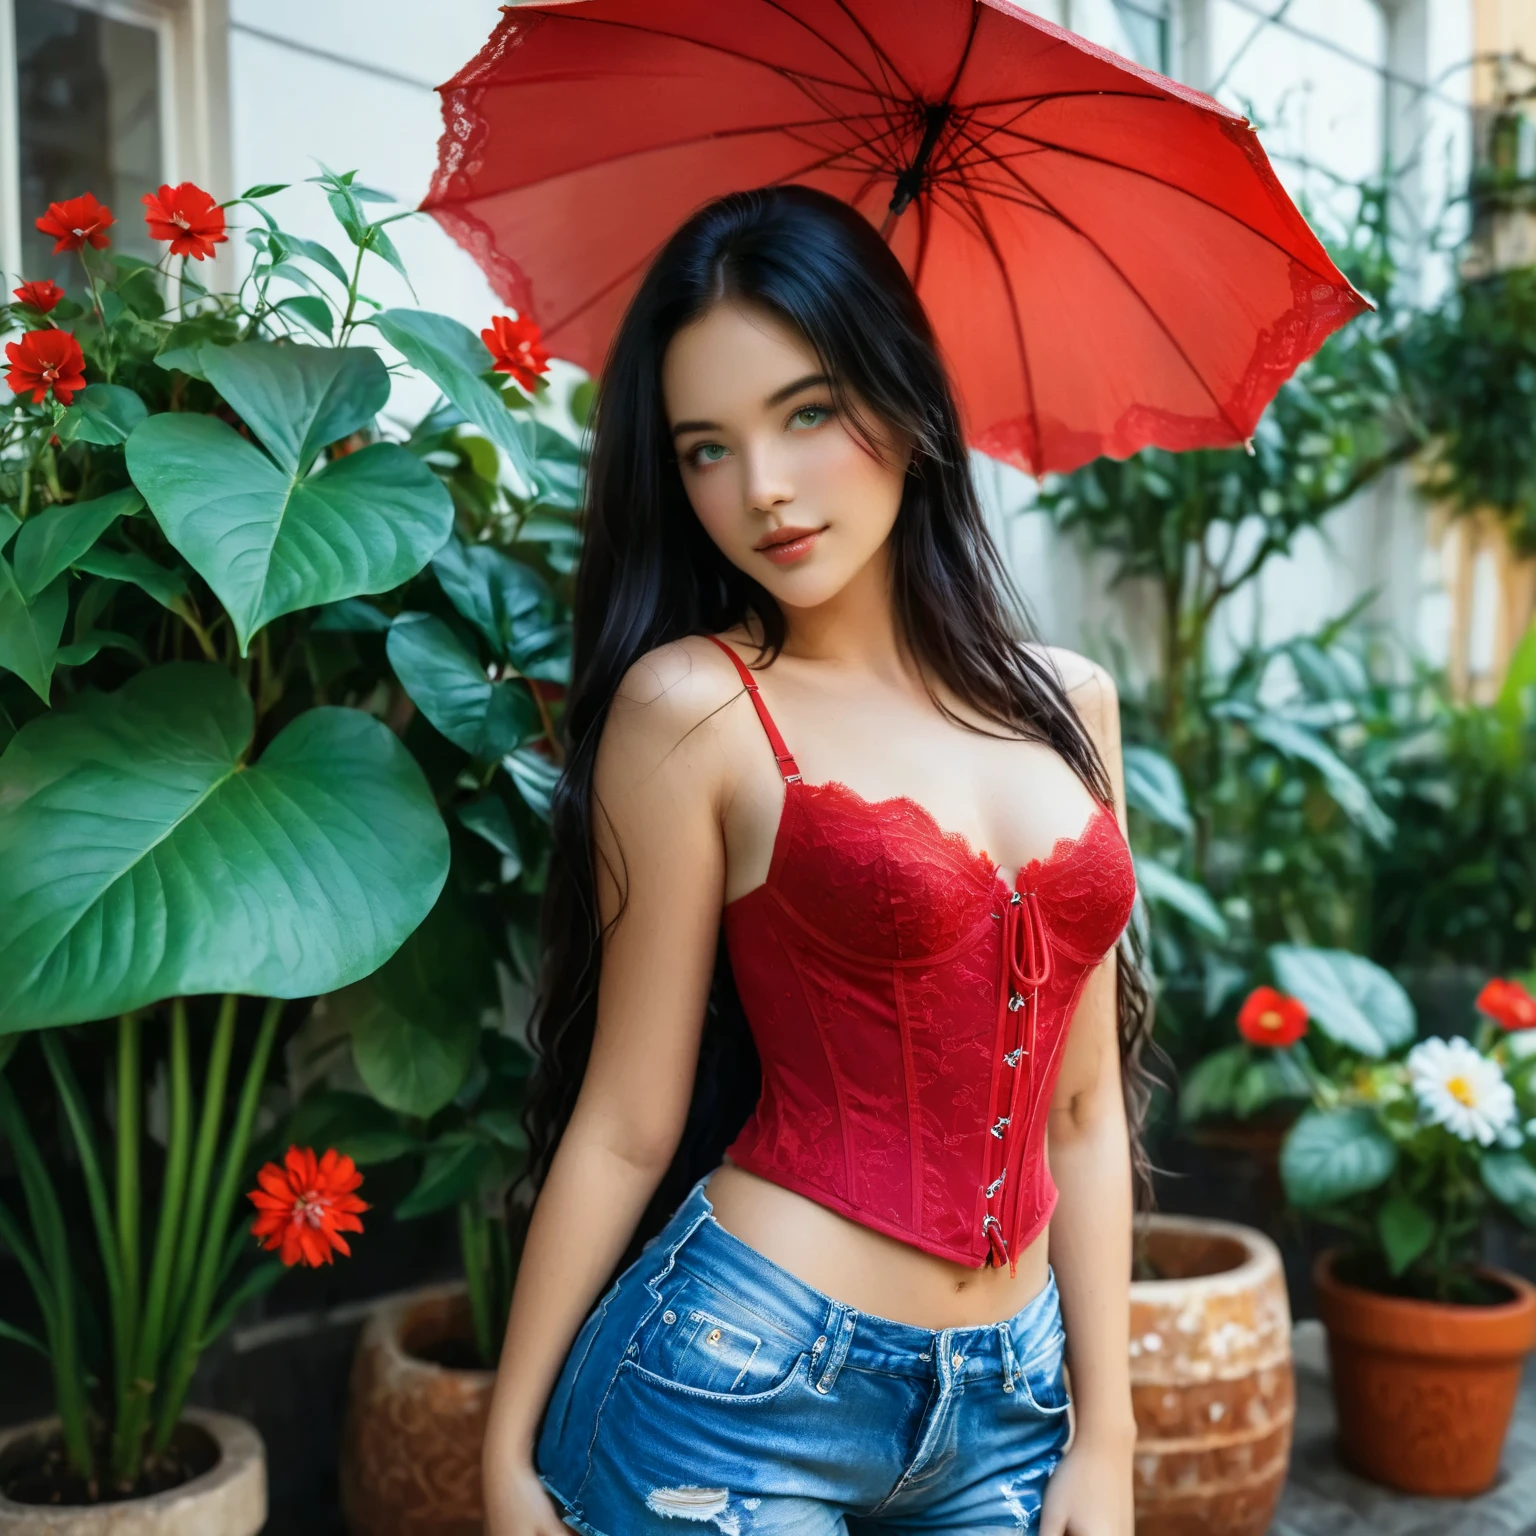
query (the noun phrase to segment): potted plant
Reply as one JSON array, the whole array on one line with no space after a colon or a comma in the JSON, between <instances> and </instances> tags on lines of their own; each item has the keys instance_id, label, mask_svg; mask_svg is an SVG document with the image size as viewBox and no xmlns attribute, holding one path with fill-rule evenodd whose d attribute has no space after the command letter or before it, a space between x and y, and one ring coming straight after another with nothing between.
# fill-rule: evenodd
<instances>
[{"instance_id":1,"label":"potted plant","mask_svg":"<svg viewBox=\"0 0 1536 1536\"><path fill-rule=\"evenodd\" d=\"M1337 1024L1347 1002L1356 1012L1351 1039L1311 1059L1312 1102L1287 1137L1280 1169L1294 1207L1343 1230L1348 1242L1319 1256L1315 1273L1320 1314L1328 1332L1341 1456L1355 1471L1410 1493L1467 1496L1486 1489L1495 1478L1525 1356L1536 1346L1536 1289L1520 1277L1479 1263L1483 1221L1502 1214L1536 1228L1536 1001L1517 980L1490 981L1477 1001L1484 1018L1473 1035L1417 1041L1411 1006L1392 978L1361 957L1317 957L1298 976L1333 989Z\"/></svg>"},{"instance_id":2,"label":"potted plant","mask_svg":"<svg viewBox=\"0 0 1536 1536\"><path fill-rule=\"evenodd\" d=\"M0 1093L4 1143L15 1161L29 1220L7 1215L1 1237L37 1291L42 1336L7 1320L7 1338L42 1347L53 1367L58 1417L54 1446L12 1447L2 1475L39 1498L185 1497L155 1490L210 1459L208 1436L181 1406L200 1350L282 1267L241 1268L252 1242L235 1205L254 1174L253 1116L287 1000L334 993L373 974L433 910L447 878L451 846L431 777L406 745L415 709L394 678L383 637L419 575L453 536L464 462L487 455L531 497L569 472L551 454L540 469L539 424L498 386L491 353L457 321L417 310L379 311L359 289L366 259L400 264L371 190L329 170L315 178L352 248L348 260L281 229L266 205L283 187L261 186L223 206L189 183L147 199L149 232L170 247L158 267L111 249L112 213L89 194L52 206L39 222L83 263L78 299L47 283L24 283L0 318L23 334L6 348L14 405L0 428L0 970L0 1043L7 1080L45 1064L83 1180L82 1207L98 1250L94 1273L71 1248L76 1228L17 1090ZM96 1155L90 1096L78 1088L65 1038L114 1031L112 1164ZM447 401L405 438L380 426L391 373L374 338L439 387ZM537 706L484 719L481 740L520 763L512 798L544 774ZM252 214L255 259L236 293L212 293L188 269L227 239L227 212ZM164 1157L143 1150L143 1085L159 1039L165 1040L168 1127ZM158 1175L160 1212L152 1245L140 1241L141 1172ZM233 1114L225 1092L241 1038L251 1041ZM193 1113L193 1059L205 1045L202 1102ZM186 1517L200 1534L224 1529L206 1509ZM509 363L526 364L526 337L509 335ZM248 1500L229 1530L261 1524ZM198 1445L174 1466L173 1446Z\"/></svg>"}]
</instances>

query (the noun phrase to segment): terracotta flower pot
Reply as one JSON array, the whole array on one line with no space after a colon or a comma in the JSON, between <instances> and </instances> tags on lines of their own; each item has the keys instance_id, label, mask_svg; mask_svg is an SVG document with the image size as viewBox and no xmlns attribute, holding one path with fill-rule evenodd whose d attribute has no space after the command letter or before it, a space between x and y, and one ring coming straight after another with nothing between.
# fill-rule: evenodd
<instances>
[{"instance_id":1,"label":"terracotta flower pot","mask_svg":"<svg viewBox=\"0 0 1536 1536\"><path fill-rule=\"evenodd\" d=\"M483 1370L450 1368L422 1356L472 1339L470 1311L462 1283L418 1291L378 1306L363 1329L354 1358L342 1450L341 1487L343 1510L352 1536L481 1536L484 1517L480 1458L495 1373Z\"/></svg>"},{"instance_id":2,"label":"terracotta flower pot","mask_svg":"<svg viewBox=\"0 0 1536 1536\"><path fill-rule=\"evenodd\" d=\"M1483 1277L1508 1292L1509 1301L1489 1306L1445 1304L1390 1297L1344 1283L1334 1273L1335 1252L1320 1255L1314 1273L1320 1315L1327 1329L1341 1460L1362 1475L1407 1493L1467 1497L1487 1489L1497 1477L1501 1451L1518 1391L1523 1360L1536 1346L1536 1286L1501 1270L1483 1270Z\"/></svg>"},{"instance_id":3,"label":"terracotta flower pot","mask_svg":"<svg viewBox=\"0 0 1536 1536\"><path fill-rule=\"evenodd\" d=\"M1288 1298L1278 1249L1261 1232L1234 1224L1186 1217L1150 1216L1138 1222L1139 1253L1160 1278L1134 1281L1131 1287L1131 1375L1138 1436L1134 1470L1137 1536L1264 1536L1286 1477L1295 1411Z\"/></svg>"},{"instance_id":4,"label":"terracotta flower pot","mask_svg":"<svg viewBox=\"0 0 1536 1536\"><path fill-rule=\"evenodd\" d=\"M230 1415L189 1408L183 1414L178 1431L211 1439L213 1460L209 1470L177 1487L145 1497L95 1505L62 1506L20 1503L0 1495L0 1536L256 1536L268 1519L265 1447L254 1425ZM46 1419L0 1431L0 1468L24 1462L58 1426L58 1419Z\"/></svg>"}]
</instances>

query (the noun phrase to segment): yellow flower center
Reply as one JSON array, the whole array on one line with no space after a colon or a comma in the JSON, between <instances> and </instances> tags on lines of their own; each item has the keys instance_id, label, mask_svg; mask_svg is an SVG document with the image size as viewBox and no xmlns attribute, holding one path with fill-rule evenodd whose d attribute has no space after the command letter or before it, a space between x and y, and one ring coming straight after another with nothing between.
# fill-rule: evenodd
<instances>
[{"instance_id":1,"label":"yellow flower center","mask_svg":"<svg viewBox=\"0 0 1536 1536\"><path fill-rule=\"evenodd\" d=\"M1447 1091L1462 1105L1469 1108L1475 1107L1476 1100L1474 1092L1468 1080L1464 1076L1457 1075L1448 1079L1445 1085Z\"/></svg>"},{"instance_id":2,"label":"yellow flower center","mask_svg":"<svg viewBox=\"0 0 1536 1536\"><path fill-rule=\"evenodd\" d=\"M1272 1032L1280 1030L1284 1022L1282 1016L1277 1010L1272 1009L1266 1011L1259 1016L1258 1022L1261 1029Z\"/></svg>"},{"instance_id":3,"label":"yellow flower center","mask_svg":"<svg viewBox=\"0 0 1536 1536\"><path fill-rule=\"evenodd\" d=\"M174 212L171 217L171 222L183 229L189 229L189 221L185 215L179 212Z\"/></svg>"}]
</instances>

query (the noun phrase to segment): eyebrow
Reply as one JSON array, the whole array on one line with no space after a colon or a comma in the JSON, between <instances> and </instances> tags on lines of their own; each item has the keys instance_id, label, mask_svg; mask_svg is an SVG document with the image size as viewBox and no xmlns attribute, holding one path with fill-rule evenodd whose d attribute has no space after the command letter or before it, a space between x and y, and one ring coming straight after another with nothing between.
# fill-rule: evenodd
<instances>
[{"instance_id":1,"label":"eyebrow","mask_svg":"<svg viewBox=\"0 0 1536 1536\"><path fill-rule=\"evenodd\" d=\"M819 372L806 375L780 388L767 398L765 405L771 408L812 387L827 386L830 381L824 373ZM676 423L671 429L671 436L676 437L694 432L720 430L720 423L708 420L687 420Z\"/></svg>"}]
</instances>

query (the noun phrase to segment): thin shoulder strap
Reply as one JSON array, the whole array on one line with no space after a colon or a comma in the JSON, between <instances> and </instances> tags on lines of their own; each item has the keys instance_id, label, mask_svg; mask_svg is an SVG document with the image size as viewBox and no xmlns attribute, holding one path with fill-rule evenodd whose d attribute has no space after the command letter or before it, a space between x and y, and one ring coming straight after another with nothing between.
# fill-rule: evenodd
<instances>
[{"instance_id":1,"label":"thin shoulder strap","mask_svg":"<svg viewBox=\"0 0 1536 1536\"><path fill-rule=\"evenodd\" d=\"M801 776L797 765L767 707L761 695L753 675L732 647L711 634L706 637L715 643L732 661L750 697L773 750L782 778L786 784L800 780Z\"/></svg>"}]
</instances>

